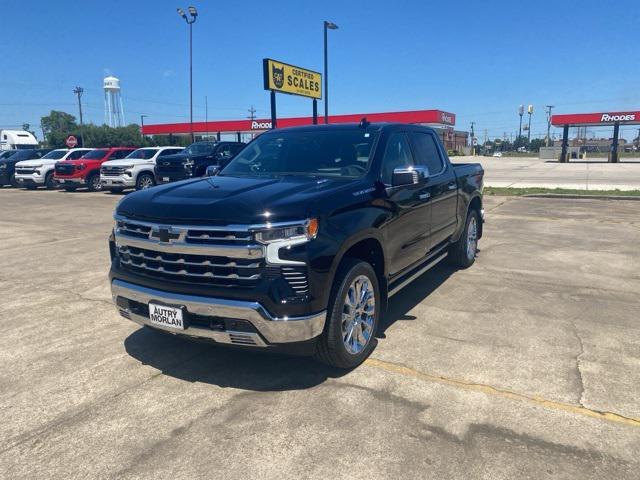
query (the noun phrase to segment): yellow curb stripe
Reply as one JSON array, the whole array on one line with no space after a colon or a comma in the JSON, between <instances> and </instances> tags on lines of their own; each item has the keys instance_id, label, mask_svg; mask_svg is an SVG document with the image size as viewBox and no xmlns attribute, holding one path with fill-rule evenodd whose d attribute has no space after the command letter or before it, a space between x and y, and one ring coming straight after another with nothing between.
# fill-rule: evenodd
<instances>
[{"instance_id":1,"label":"yellow curb stripe","mask_svg":"<svg viewBox=\"0 0 640 480\"><path fill-rule=\"evenodd\" d=\"M549 400L542 397L528 395L501 389L488 385L471 383L426 373L401 365L373 358L369 358L365 361L365 365L386 371L417 379L484 393L490 395L528 403L541 406L545 408L565 411L576 414L636 427L640 427L640 419L627 417L610 412L602 412L575 405Z\"/></svg>"}]
</instances>

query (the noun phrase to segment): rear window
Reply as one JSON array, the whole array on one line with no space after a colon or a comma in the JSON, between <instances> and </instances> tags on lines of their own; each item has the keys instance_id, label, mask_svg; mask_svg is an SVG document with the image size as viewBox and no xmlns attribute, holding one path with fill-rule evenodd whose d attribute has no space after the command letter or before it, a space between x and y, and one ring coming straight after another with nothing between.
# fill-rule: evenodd
<instances>
[{"instance_id":1,"label":"rear window","mask_svg":"<svg viewBox=\"0 0 640 480\"><path fill-rule=\"evenodd\" d=\"M63 157L68 152L65 150L55 150L48 153L41 158L46 159L59 159Z\"/></svg>"},{"instance_id":2,"label":"rear window","mask_svg":"<svg viewBox=\"0 0 640 480\"><path fill-rule=\"evenodd\" d=\"M126 158L131 159L149 159L153 157L157 152L157 150L155 149L138 149L127 156Z\"/></svg>"}]
</instances>

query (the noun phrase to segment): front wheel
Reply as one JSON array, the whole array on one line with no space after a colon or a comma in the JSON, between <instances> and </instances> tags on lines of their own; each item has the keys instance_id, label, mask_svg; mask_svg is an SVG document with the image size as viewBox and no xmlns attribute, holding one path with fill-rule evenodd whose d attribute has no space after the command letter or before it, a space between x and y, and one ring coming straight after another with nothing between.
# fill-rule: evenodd
<instances>
[{"instance_id":1,"label":"front wheel","mask_svg":"<svg viewBox=\"0 0 640 480\"><path fill-rule=\"evenodd\" d=\"M342 265L336 277L327 315L327 322L323 333L318 342L316 354L317 359L329 365L344 369L353 368L362 363L368 356L375 346L375 335L379 322L381 303L378 279L371 265L365 262L354 259L346 259Z\"/></svg>"},{"instance_id":2,"label":"front wheel","mask_svg":"<svg viewBox=\"0 0 640 480\"><path fill-rule=\"evenodd\" d=\"M464 230L457 242L451 245L449 252L450 263L461 268L467 268L474 264L477 253L479 229L480 229L478 212L475 210L470 210L467 216Z\"/></svg>"},{"instance_id":3,"label":"front wheel","mask_svg":"<svg viewBox=\"0 0 640 480\"><path fill-rule=\"evenodd\" d=\"M20 185L16 178L15 179L15 174L12 174L10 178L10 185L15 188L19 187Z\"/></svg>"},{"instance_id":4,"label":"front wheel","mask_svg":"<svg viewBox=\"0 0 640 480\"><path fill-rule=\"evenodd\" d=\"M53 173L48 173L45 179L45 185L46 189L51 190L55 189L57 188L57 184L54 178Z\"/></svg>"},{"instance_id":5,"label":"front wheel","mask_svg":"<svg viewBox=\"0 0 640 480\"><path fill-rule=\"evenodd\" d=\"M142 190L150 188L155 185L155 181L152 175L148 173L141 173L138 177L136 181L136 190Z\"/></svg>"},{"instance_id":6,"label":"front wheel","mask_svg":"<svg viewBox=\"0 0 640 480\"><path fill-rule=\"evenodd\" d=\"M88 190L92 192L102 191L102 184L100 179L100 175L98 173L94 173L89 176L86 181L87 182Z\"/></svg>"}]
</instances>

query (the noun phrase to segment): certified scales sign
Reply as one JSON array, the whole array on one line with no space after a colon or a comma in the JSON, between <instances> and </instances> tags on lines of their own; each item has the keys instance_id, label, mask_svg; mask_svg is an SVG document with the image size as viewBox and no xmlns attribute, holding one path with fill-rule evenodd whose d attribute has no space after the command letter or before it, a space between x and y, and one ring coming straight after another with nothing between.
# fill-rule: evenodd
<instances>
[{"instance_id":1,"label":"certified scales sign","mask_svg":"<svg viewBox=\"0 0 640 480\"><path fill-rule=\"evenodd\" d=\"M322 97L321 85L322 83L322 78L320 73L274 60L270 59L263 59L264 89L290 94L303 96L318 99Z\"/></svg>"}]
</instances>

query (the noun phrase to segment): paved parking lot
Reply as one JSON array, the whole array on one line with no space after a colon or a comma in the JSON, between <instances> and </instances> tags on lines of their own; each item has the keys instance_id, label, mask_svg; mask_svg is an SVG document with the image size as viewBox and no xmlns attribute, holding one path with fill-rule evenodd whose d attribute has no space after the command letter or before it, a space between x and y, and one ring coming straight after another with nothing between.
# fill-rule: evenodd
<instances>
[{"instance_id":1,"label":"paved parking lot","mask_svg":"<svg viewBox=\"0 0 640 480\"><path fill-rule=\"evenodd\" d=\"M453 157L453 162L481 162L485 170L485 185L493 187L529 187L562 188L596 190L640 190L640 158L631 158L623 157L620 163L607 163L606 158L590 157L585 160L573 160L569 163L560 163L556 161L540 159L536 157Z\"/></svg>"},{"instance_id":2,"label":"paved parking lot","mask_svg":"<svg viewBox=\"0 0 640 480\"><path fill-rule=\"evenodd\" d=\"M107 283L108 257L106 239L111 227L111 213L119 195L0 189L0 289L2 301L0 356L0 476L4 478L281 478L461 478L523 478L638 479L640 468L640 270L638 202L487 197L487 224L478 262L466 272L438 266L392 299L376 349L366 364L348 373L328 369L308 359L239 352L190 342L139 328L115 314Z\"/></svg>"}]
</instances>

